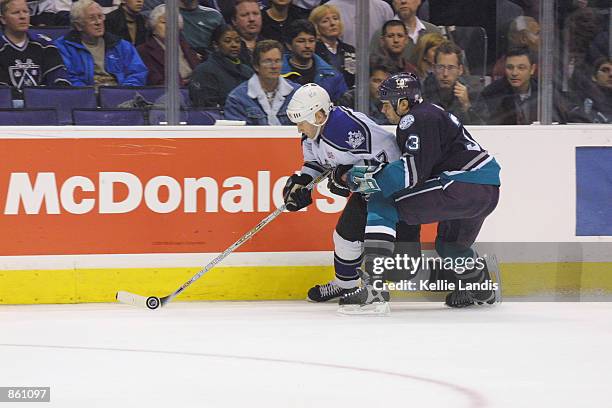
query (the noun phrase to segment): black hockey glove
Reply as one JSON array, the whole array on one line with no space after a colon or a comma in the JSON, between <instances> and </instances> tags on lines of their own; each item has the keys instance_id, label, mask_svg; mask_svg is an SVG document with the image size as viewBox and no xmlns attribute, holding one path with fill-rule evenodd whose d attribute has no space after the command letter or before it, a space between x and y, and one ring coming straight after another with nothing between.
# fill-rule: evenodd
<instances>
[{"instance_id":1,"label":"black hockey glove","mask_svg":"<svg viewBox=\"0 0 612 408\"><path fill-rule=\"evenodd\" d=\"M345 181L342 180L342 177L354 166L350 165L339 165L334 168L332 172L329 176L327 186L330 191L335 194L344 197L348 197L351 192L348 187Z\"/></svg>"},{"instance_id":2,"label":"black hockey glove","mask_svg":"<svg viewBox=\"0 0 612 408\"><path fill-rule=\"evenodd\" d=\"M305 187L314 179L310 175L304 174L298 175L294 174L288 179L283 191L283 195L287 210L294 212L306 207L312 203L311 191Z\"/></svg>"}]
</instances>

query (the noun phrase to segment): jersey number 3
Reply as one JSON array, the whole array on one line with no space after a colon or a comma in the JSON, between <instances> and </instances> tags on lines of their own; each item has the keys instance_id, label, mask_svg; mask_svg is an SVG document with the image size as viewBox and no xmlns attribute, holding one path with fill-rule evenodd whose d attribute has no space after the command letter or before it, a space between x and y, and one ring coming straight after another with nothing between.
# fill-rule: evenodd
<instances>
[{"instance_id":1,"label":"jersey number 3","mask_svg":"<svg viewBox=\"0 0 612 408\"><path fill-rule=\"evenodd\" d=\"M406 142L405 145L406 148L411 151L415 151L420 149L420 139L418 135L413 134L408 137Z\"/></svg>"}]
</instances>

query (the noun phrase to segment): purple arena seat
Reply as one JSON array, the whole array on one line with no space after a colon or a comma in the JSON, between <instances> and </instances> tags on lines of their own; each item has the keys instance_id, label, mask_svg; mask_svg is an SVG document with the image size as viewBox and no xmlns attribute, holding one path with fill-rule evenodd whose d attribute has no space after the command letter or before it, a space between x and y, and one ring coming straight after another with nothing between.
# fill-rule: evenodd
<instances>
[{"instance_id":1,"label":"purple arena seat","mask_svg":"<svg viewBox=\"0 0 612 408\"><path fill-rule=\"evenodd\" d=\"M132 109L128 108L124 109L120 108L112 109L107 109L101 108L99 109L73 109L73 121L74 125L91 126L141 126L146 125L145 111L141 109Z\"/></svg>"},{"instance_id":2,"label":"purple arena seat","mask_svg":"<svg viewBox=\"0 0 612 408\"><path fill-rule=\"evenodd\" d=\"M0 126L58 126L58 121L57 114L55 109L14 109L0 109Z\"/></svg>"},{"instance_id":3,"label":"purple arena seat","mask_svg":"<svg viewBox=\"0 0 612 408\"><path fill-rule=\"evenodd\" d=\"M27 87L23 89L24 99L25 108L54 108L57 110L59 125L65 125L72 124L72 110L76 108L96 108L96 96L93 87Z\"/></svg>"},{"instance_id":4,"label":"purple arena seat","mask_svg":"<svg viewBox=\"0 0 612 408\"><path fill-rule=\"evenodd\" d=\"M11 108L13 107L12 102L12 93L11 88L7 87L0 87L0 108Z\"/></svg>"},{"instance_id":5,"label":"purple arena seat","mask_svg":"<svg viewBox=\"0 0 612 408\"><path fill-rule=\"evenodd\" d=\"M40 35L44 38L50 40L48 41L53 41L60 37L64 36L66 34L71 30L70 26L37 26L29 28L28 32L36 39L36 35Z\"/></svg>"},{"instance_id":6,"label":"purple arena seat","mask_svg":"<svg viewBox=\"0 0 612 408\"><path fill-rule=\"evenodd\" d=\"M126 104L130 105L129 101L135 101L135 96L140 95L147 103L152 104L159 103L163 101L166 90L164 86L125 87L119 86L101 86L98 91L99 93L100 107L105 108L115 108L122 104ZM182 105L187 106L189 102L188 89L183 87L180 91L182 101ZM123 106L126 107L137 107L135 106Z\"/></svg>"}]
</instances>

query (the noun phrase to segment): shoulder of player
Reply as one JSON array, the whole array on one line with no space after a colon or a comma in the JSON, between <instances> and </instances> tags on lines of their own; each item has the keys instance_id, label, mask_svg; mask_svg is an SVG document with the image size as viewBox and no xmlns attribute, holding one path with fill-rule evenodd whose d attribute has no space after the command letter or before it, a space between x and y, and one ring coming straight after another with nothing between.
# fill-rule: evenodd
<instances>
[{"instance_id":1,"label":"shoulder of player","mask_svg":"<svg viewBox=\"0 0 612 408\"><path fill-rule=\"evenodd\" d=\"M341 107L333 107L330 112L330 116L321 135L321 139L336 149L343 151L350 151L354 153L368 153L371 148L371 131L363 116L347 108Z\"/></svg>"},{"instance_id":2,"label":"shoulder of player","mask_svg":"<svg viewBox=\"0 0 612 408\"><path fill-rule=\"evenodd\" d=\"M434 105L427 103L421 103L410 110L406 115L402 116L398 125L398 131L412 131L416 130L433 119L438 115L437 109Z\"/></svg>"}]
</instances>

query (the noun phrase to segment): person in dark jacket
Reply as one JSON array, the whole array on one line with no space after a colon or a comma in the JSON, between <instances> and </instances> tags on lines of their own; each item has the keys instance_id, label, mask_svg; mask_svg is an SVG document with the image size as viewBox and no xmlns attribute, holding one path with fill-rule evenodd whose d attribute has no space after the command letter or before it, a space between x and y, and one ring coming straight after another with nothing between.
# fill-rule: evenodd
<instances>
[{"instance_id":1,"label":"person in dark jacket","mask_svg":"<svg viewBox=\"0 0 612 408\"><path fill-rule=\"evenodd\" d=\"M250 66L242 62L239 57L241 46L241 39L239 34L233 26L227 25L219 28L213 33L213 43L215 50L208 59L197 67L193 75L189 88L190 98L193 106L213 107L224 106L228 94L240 84L250 79L254 72Z\"/></svg>"},{"instance_id":2,"label":"person in dark jacket","mask_svg":"<svg viewBox=\"0 0 612 408\"><path fill-rule=\"evenodd\" d=\"M492 125L528 125L538 120L538 84L533 76L536 68L534 57L529 48L516 48L508 51L506 55L505 77L495 81L485 88L481 94L482 100L486 105L486 110L488 111L486 123ZM555 107L553 111L553 121L563 123L567 122L567 114L561 105L561 96L555 96L553 100Z\"/></svg>"},{"instance_id":3,"label":"person in dark jacket","mask_svg":"<svg viewBox=\"0 0 612 408\"><path fill-rule=\"evenodd\" d=\"M457 117L463 125L485 124L476 107L479 96L477 91L472 84L468 85L468 78L464 77L463 50L455 44L450 42L444 42L437 47L434 58L433 73L426 77L423 87L423 99L427 102L440 106Z\"/></svg>"},{"instance_id":4,"label":"person in dark jacket","mask_svg":"<svg viewBox=\"0 0 612 408\"><path fill-rule=\"evenodd\" d=\"M144 86L148 70L132 44L110 33L105 33L104 16L100 5L92 0L80 0L72 4L71 13L71 20L75 29L71 31L65 36L58 38L55 43L61 55L68 72L70 82L75 86L97 86L108 85L131 86Z\"/></svg>"},{"instance_id":5,"label":"person in dark jacket","mask_svg":"<svg viewBox=\"0 0 612 408\"><path fill-rule=\"evenodd\" d=\"M295 20L286 30L285 46L290 52L284 55L281 74L284 78L301 85L309 83L315 83L325 89L333 100L331 101L337 101L348 89L346 83L342 74L315 53L316 35L316 30L313 24L307 20Z\"/></svg>"},{"instance_id":6,"label":"person in dark jacket","mask_svg":"<svg viewBox=\"0 0 612 408\"><path fill-rule=\"evenodd\" d=\"M152 34L148 40L137 48L142 59L149 71L147 79L147 85L165 85L165 52L166 12L165 5L162 4L154 8L149 17L149 25ZM200 61L197 54L181 35L179 38L180 47L179 52L179 81L181 86L186 86L190 81L193 71ZM182 16L178 15L179 27L182 28Z\"/></svg>"},{"instance_id":7,"label":"person in dark jacket","mask_svg":"<svg viewBox=\"0 0 612 408\"><path fill-rule=\"evenodd\" d=\"M579 81L577 81L577 86L574 92L572 108L569 114L569 121L583 123L603 123L608 124L612 123L612 57L602 57L595 61L590 73L590 77L586 75L579 75ZM584 73L588 72L585 66Z\"/></svg>"},{"instance_id":8,"label":"person in dark jacket","mask_svg":"<svg viewBox=\"0 0 612 408\"><path fill-rule=\"evenodd\" d=\"M316 29L318 39L316 44L315 53L328 63L338 70L343 76L348 87L352 87L355 83L356 61L356 49L351 45L343 42L339 39L343 33L343 26L339 10L335 6L325 4L315 8L311 13L309 19L314 25Z\"/></svg>"},{"instance_id":9,"label":"person in dark jacket","mask_svg":"<svg viewBox=\"0 0 612 408\"><path fill-rule=\"evenodd\" d=\"M143 7L143 0L123 0L122 4L114 11L106 15L105 24L106 31L116 35L131 43L136 47L145 42L147 33L145 17L140 14Z\"/></svg>"},{"instance_id":10,"label":"person in dark jacket","mask_svg":"<svg viewBox=\"0 0 612 408\"><path fill-rule=\"evenodd\" d=\"M28 6L25 0L3 0L0 4L0 21L4 26L4 32L0 39L0 85L12 87L13 98L22 99L21 90L27 86L69 86L68 75L62 59L56 47L44 36L37 34L32 34L28 32L30 17Z\"/></svg>"},{"instance_id":11,"label":"person in dark jacket","mask_svg":"<svg viewBox=\"0 0 612 408\"><path fill-rule=\"evenodd\" d=\"M262 21L262 27L260 36L265 39L271 39L282 42L285 28L294 21L300 19L302 14L298 7L294 6L291 0L269 0L269 6L261 13Z\"/></svg>"}]
</instances>

